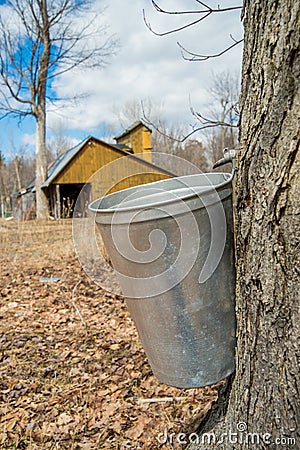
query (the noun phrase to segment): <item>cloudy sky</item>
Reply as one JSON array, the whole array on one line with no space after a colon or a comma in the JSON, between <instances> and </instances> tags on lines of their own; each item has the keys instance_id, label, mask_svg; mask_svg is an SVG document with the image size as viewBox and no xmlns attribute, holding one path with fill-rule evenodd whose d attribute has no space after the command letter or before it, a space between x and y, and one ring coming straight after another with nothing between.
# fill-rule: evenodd
<instances>
[{"instance_id":1,"label":"cloudy sky","mask_svg":"<svg viewBox=\"0 0 300 450\"><path fill-rule=\"evenodd\" d=\"M48 134L62 132L76 140L80 140L91 134L100 138L107 135L110 130L121 131L116 111L124 109L125 104L150 100L158 108L161 118L173 124L189 124L193 123L189 107L189 101L195 109L204 112L210 102L208 93L214 74L229 70L233 73L240 73L242 46L238 46L223 56L202 62L189 62L182 58L177 42L190 51L203 54L217 53L233 43L230 34L236 39L242 38L242 27L240 21L240 11L213 14L199 24L177 33L160 37L153 34L146 26L143 19L143 8L153 29L158 32L164 32L195 19L195 15L179 16L161 14L156 11L149 0L108 0L104 20L110 27L110 31L118 36L120 43L120 49L105 68L97 71L83 71L70 72L55 81L54 86L58 95L63 96L85 93L90 95L75 103L59 104L48 113ZM34 120L28 120L18 125L17 120L0 121L1 149L8 153L22 144L34 146ZM182 0L161 0L158 5L169 10L182 9ZM226 7L240 5L238 0L208 1L211 7ZM184 1L186 8L195 9L199 7L199 3L195 0Z\"/></svg>"}]
</instances>

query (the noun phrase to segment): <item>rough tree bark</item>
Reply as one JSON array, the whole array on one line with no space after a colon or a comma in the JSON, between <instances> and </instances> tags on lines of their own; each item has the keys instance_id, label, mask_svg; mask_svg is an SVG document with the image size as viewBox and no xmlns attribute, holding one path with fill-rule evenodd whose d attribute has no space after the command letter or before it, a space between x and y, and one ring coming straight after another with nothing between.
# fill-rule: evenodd
<instances>
[{"instance_id":1,"label":"rough tree bark","mask_svg":"<svg viewBox=\"0 0 300 450\"><path fill-rule=\"evenodd\" d=\"M238 168L236 180L236 229L237 291L236 295L237 337L236 372L232 385L228 383L223 391L222 396L202 425L201 432L213 432L220 442L214 445L196 444L188 448L195 449L219 448L223 449L276 448L299 448L298 403L299 366L297 361L299 328L298 302L300 289L299 282L299 211L300 162L299 157L300 131L300 2L292 0L245 0L243 13L245 34L242 77L240 136L241 147L238 153ZM230 443L229 432L238 434L231 436Z\"/></svg>"}]
</instances>

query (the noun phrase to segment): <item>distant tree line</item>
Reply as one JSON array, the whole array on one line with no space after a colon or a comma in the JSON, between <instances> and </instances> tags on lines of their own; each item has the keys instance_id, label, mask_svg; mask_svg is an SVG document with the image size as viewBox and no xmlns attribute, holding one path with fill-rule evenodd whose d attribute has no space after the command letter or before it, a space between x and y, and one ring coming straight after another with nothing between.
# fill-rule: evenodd
<instances>
[{"instance_id":1,"label":"distant tree line","mask_svg":"<svg viewBox=\"0 0 300 450\"><path fill-rule=\"evenodd\" d=\"M7 155L0 151L0 217L10 217L13 213L15 203L17 195L28 186L35 183L36 157L34 154L29 154L22 146L18 151L16 150L10 151L8 155ZM51 147L47 145L46 156L48 166L57 156L67 150L66 146L57 147L57 142L53 140L53 143L51 140Z\"/></svg>"},{"instance_id":2,"label":"distant tree line","mask_svg":"<svg viewBox=\"0 0 300 450\"><path fill-rule=\"evenodd\" d=\"M17 193L33 179L35 174L35 158L31 156L21 155L14 155L13 158L6 158L1 151L0 154L0 216L5 217L10 215L13 209L14 200Z\"/></svg>"}]
</instances>

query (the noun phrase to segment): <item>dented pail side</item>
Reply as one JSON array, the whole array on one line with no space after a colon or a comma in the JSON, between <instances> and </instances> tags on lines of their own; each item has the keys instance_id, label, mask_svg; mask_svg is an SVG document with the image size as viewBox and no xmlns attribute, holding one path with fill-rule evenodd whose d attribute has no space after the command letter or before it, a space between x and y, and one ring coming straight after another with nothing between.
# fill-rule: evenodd
<instances>
[{"instance_id":1,"label":"dented pail side","mask_svg":"<svg viewBox=\"0 0 300 450\"><path fill-rule=\"evenodd\" d=\"M125 296L128 307L136 326L145 351L154 373L161 382L181 388L199 387L212 384L226 377L234 371L235 323L234 296L235 286L234 251L231 184L230 175L213 173L180 177L124 190L99 199L90 206L96 213L96 219L102 238L111 258Z\"/></svg>"}]
</instances>

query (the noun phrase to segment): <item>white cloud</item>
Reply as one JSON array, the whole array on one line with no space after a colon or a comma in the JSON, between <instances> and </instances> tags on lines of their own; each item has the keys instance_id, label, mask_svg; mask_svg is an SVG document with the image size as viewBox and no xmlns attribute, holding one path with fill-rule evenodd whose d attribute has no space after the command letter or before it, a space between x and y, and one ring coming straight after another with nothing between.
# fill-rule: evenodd
<instances>
[{"instance_id":1,"label":"white cloud","mask_svg":"<svg viewBox=\"0 0 300 450\"><path fill-rule=\"evenodd\" d=\"M36 143L36 135L34 134L27 133L23 133L22 136L22 144L27 146L27 145L31 147L31 146L34 147Z\"/></svg>"},{"instance_id":2,"label":"white cloud","mask_svg":"<svg viewBox=\"0 0 300 450\"><path fill-rule=\"evenodd\" d=\"M85 71L79 70L67 73L55 81L54 87L62 97L87 92L92 95L75 103L64 104L64 108L59 110L59 116L63 116L68 128L91 132L103 122L117 123L113 110L115 105L121 106L129 101L149 98L155 102L164 104L164 118L170 121L190 123L193 121L189 109L189 96L195 109L201 110L208 101L207 92L212 76L212 70L216 73L227 69L239 71L241 60L241 46L221 57L203 62L189 62L182 59L176 41L179 40L184 47L194 52L213 53L221 50L232 43L230 32L237 39L241 37L242 30L239 18L239 12L212 15L199 24L180 33L161 37L156 36L147 29L142 16L143 7L147 8L147 15L154 29L165 31L173 28L182 18L157 13L149 1L143 0L132 1L110 0L106 13L107 22L111 24L111 31L120 35L121 48L118 54L112 58L109 65L105 69L94 71ZM183 4L179 1L161 0L159 4L169 9ZM48 117L48 124L52 127L58 116L52 110ZM196 3L191 1L190 5L194 7Z\"/></svg>"}]
</instances>

